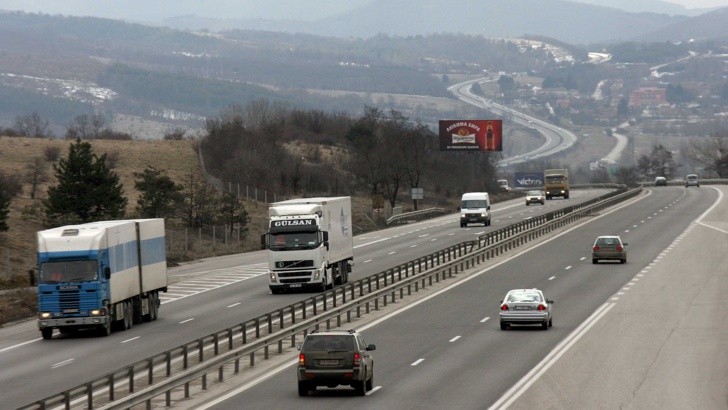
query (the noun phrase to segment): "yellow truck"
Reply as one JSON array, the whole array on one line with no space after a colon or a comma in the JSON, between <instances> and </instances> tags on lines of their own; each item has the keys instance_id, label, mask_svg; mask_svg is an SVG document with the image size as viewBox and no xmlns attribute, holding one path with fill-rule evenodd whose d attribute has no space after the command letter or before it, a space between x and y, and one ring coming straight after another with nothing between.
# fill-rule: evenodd
<instances>
[{"instance_id":1,"label":"yellow truck","mask_svg":"<svg viewBox=\"0 0 728 410\"><path fill-rule=\"evenodd\" d=\"M544 188L546 199L550 200L554 197L562 197L565 199L569 199L569 184L568 169L552 169L544 171Z\"/></svg>"}]
</instances>

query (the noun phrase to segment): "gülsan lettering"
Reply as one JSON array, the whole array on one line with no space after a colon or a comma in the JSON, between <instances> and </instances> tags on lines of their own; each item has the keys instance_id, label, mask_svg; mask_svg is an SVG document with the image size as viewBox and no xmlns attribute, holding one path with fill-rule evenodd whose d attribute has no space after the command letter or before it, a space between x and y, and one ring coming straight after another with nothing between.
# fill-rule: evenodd
<instances>
[{"instance_id":1,"label":"g\u00fclsan lettering","mask_svg":"<svg viewBox=\"0 0 728 410\"><path fill-rule=\"evenodd\" d=\"M273 225L277 227L290 226L309 226L314 225L314 220L285 220L283 221L275 221L274 220Z\"/></svg>"}]
</instances>

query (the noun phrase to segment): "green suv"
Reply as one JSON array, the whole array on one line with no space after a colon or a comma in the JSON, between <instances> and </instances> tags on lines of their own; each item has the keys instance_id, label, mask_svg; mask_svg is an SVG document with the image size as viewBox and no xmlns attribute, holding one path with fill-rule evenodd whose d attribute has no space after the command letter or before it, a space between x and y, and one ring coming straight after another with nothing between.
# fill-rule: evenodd
<instances>
[{"instance_id":1,"label":"green suv","mask_svg":"<svg viewBox=\"0 0 728 410\"><path fill-rule=\"evenodd\" d=\"M367 391L373 389L374 359L370 352L376 349L374 344L367 345L362 335L355 330L328 330L324 331L314 331L306 336L303 342L299 347L299 362L297 370L298 384L298 392L300 396L306 396L320 386L326 386L332 388L342 385L348 385L354 388L358 395L364 396Z\"/></svg>"}]
</instances>

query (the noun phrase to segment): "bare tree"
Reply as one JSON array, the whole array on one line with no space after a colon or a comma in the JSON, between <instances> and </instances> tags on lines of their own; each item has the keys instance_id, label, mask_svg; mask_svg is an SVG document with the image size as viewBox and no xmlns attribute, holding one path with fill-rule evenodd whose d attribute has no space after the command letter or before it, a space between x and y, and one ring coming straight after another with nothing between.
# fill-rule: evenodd
<instances>
[{"instance_id":1,"label":"bare tree","mask_svg":"<svg viewBox=\"0 0 728 410\"><path fill-rule=\"evenodd\" d=\"M710 138L701 140L691 140L689 148L686 153L686 157L691 161L702 165L706 170L716 172L720 178L728 178L728 132L723 131Z\"/></svg>"},{"instance_id":2,"label":"bare tree","mask_svg":"<svg viewBox=\"0 0 728 410\"><path fill-rule=\"evenodd\" d=\"M106 124L105 116L101 115L90 115L84 114L75 117L73 121L67 126L66 139L80 139L84 140L91 139L99 139L103 132Z\"/></svg>"},{"instance_id":3,"label":"bare tree","mask_svg":"<svg viewBox=\"0 0 728 410\"><path fill-rule=\"evenodd\" d=\"M35 199L36 192L41 184L49 181L49 165L42 156L35 156L26 166L25 181L30 184L30 198Z\"/></svg>"},{"instance_id":4,"label":"bare tree","mask_svg":"<svg viewBox=\"0 0 728 410\"><path fill-rule=\"evenodd\" d=\"M48 136L49 121L42 118L37 112L33 112L31 115L19 116L16 117L14 123L14 128L18 133L19 135L27 137L35 137L40 138Z\"/></svg>"}]
</instances>

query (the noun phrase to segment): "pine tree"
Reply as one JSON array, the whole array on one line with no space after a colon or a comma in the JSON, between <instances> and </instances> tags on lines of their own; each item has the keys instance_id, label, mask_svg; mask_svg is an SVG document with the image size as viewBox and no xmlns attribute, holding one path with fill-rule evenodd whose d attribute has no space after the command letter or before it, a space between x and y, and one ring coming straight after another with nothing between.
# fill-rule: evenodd
<instances>
[{"instance_id":1,"label":"pine tree","mask_svg":"<svg viewBox=\"0 0 728 410\"><path fill-rule=\"evenodd\" d=\"M43 201L48 226L69 223L83 223L111 219L119 219L124 217L128 199L123 196L123 189L118 176L109 169L106 164L106 153L100 157L93 153L91 144L77 139L75 143L70 145L68 157L60 159L53 167L58 185L48 188L48 198Z\"/></svg>"},{"instance_id":2,"label":"pine tree","mask_svg":"<svg viewBox=\"0 0 728 410\"><path fill-rule=\"evenodd\" d=\"M181 192L185 188L181 185L177 184L163 171L149 165L143 172L139 173L135 172L135 188L142 193L137 201L136 211L143 217L150 218L169 217L174 215L176 205L180 204L185 200Z\"/></svg>"}]
</instances>

